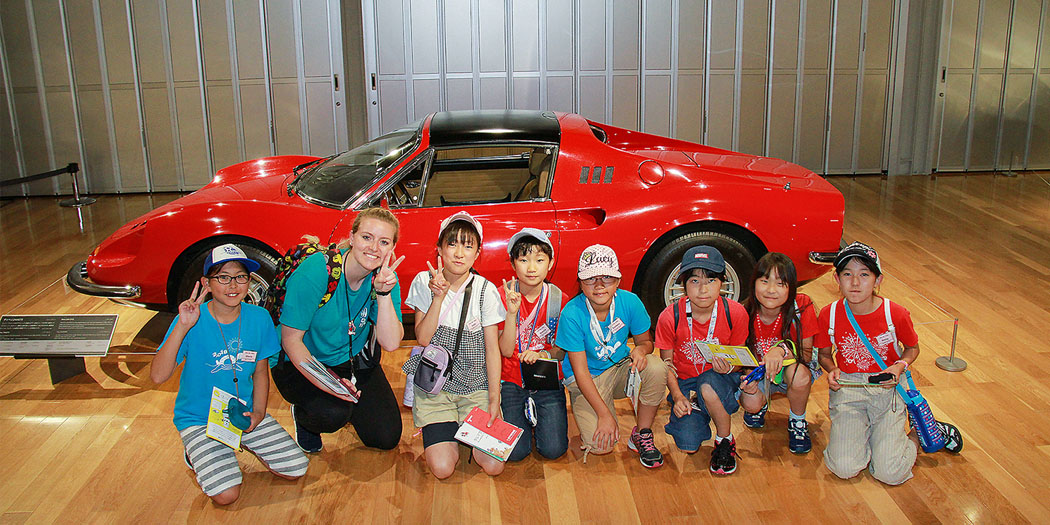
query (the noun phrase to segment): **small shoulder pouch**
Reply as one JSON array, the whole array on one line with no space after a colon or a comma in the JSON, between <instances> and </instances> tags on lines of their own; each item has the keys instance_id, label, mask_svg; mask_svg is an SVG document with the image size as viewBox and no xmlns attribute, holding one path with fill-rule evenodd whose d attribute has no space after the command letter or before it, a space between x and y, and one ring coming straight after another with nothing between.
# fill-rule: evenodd
<instances>
[{"instance_id":1,"label":"small shoulder pouch","mask_svg":"<svg viewBox=\"0 0 1050 525\"><path fill-rule=\"evenodd\" d=\"M424 391L430 394L438 394L451 374L454 362L458 355L459 347L470 302L473 280L473 275L463 291L463 299L458 328L456 334L456 341L452 351L436 344L429 344L421 350L418 364L413 377L414 384ZM443 320L444 314L438 321L439 327Z\"/></svg>"}]
</instances>

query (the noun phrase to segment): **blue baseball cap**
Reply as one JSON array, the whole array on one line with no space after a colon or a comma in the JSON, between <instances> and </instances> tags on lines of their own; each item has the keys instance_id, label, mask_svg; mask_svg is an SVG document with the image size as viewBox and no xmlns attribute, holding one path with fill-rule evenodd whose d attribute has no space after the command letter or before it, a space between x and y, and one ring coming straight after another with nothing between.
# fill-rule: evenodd
<instances>
[{"instance_id":1,"label":"blue baseball cap","mask_svg":"<svg viewBox=\"0 0 1050 525\"><path fill-rule=\"evenodd\" d=\"M701 268L719 274L724 273L726 264L723 256L716 248L709 246L703 245L690 248L683 256L679 276L680 276L694 269Z\"/></svg>"},{"instance_id":2,"label":"blue baseball cap","mask_svg":"<svg viewBox=\"0 0 1050 525\"><path fill-rule=\"evenodd\" d=\"M232 261L241 262L245 267L249 273L257 271L260 267L260 263L248 258L244 252L238 246L231 244L225 244L216 247L211 250L205 260L204 265L204 273L206 276L214 266L223 264Z\"/></svg>"}]
</instances>

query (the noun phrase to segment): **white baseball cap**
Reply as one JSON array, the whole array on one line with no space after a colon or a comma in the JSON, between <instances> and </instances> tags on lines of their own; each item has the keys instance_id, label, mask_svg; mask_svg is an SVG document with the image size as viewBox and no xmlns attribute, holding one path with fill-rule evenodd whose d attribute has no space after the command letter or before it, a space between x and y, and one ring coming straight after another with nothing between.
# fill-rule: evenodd
<instances>
[{"instance_id":1,"label":"white baseball cap","mask_svg":"<svg viewBox=\"0 0 1050 525\"><path fill-rule=\"evenodd\" d=\"M212 249L209 253L204 264L204 274L206 275L214 266L223 264L232 261L241 262L245 267L249 273L257 271L260 267L260 263L248 258L244 252L238 246L231 244L223 244Z\"/></svg>"},{"instance_id":2,"label":"white baseball cap","mask_svg":"<svg viewBox=\"0 0 1050 525\"><path fill-rule=\"evenodd\" d=\"M510 255L513 247L517 241L528 236L534 238L541 243L547 245L553 253L554 248L548 237L547 233L536 228L529 227L525 227L511 236L507 245L507 251Z\"/></svg>"},{"instance_id":3,"label":"white baseball cap","mask_svg":"<svg viewBox=\"0 0 1050 525\"><path fill-rule=\"evenodd\" d=\"M583 251L580 257L578 267L578 278L582 280L593 277L606 275L618 278L621 277L617 257L613 249L604 245L596 244L588 247Z\"/></svg>"},{"instance_id":4,"label":"white baseball cap","mask_svg":"<svg viewBox=\"0 0 1050 525\"><path fill-rule=\"evenodd\" d=\"M479 241L483 240L483 230L479 221L475 218L465 211L459 211L442 220L439 231L439 240L449 225L456 221L465 221L472 225L476 230L479 237Z\"/></svg>"}]
</instances>

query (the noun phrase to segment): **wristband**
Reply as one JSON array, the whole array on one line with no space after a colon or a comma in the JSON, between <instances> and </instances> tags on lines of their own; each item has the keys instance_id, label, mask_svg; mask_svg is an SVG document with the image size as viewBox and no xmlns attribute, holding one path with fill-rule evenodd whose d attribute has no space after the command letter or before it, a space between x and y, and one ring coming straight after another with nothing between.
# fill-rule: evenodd
<instances>
[{"instance_id":1,"label":"wristband","mask_svg":"<svg viewBox=\"0 0 1050 525\"><path fill-rule=\"evenodd\" d=\"M392 287L391 289L386 291L387 292L381 292L377 290L375 290L375 294L378 296L387 296L391 294L392 290Z\"/></svg>"},{"instance_id":2,"label":"wristband","mask_svg":"<svg viewBox=\"0 0 1050 525\"><path fill-rule=\"evenodd\" d=\"M901 363L904 365L904 371L907 371L909 367L909 363L906 361L902 359L898 359L894 364Z\"/></svg>"}]
</instances>

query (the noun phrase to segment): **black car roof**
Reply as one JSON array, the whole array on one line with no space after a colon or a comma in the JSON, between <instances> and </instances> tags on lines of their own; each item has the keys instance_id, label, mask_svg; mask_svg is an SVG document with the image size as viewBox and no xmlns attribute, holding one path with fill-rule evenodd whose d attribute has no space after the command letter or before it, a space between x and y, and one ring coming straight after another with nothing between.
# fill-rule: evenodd
<instances>
[{"instance_id":1,"label":"black car roof","mask_svg":"<svg viewBox=\"0 0 1050 525\"><path fill-rule=\"evenodd\" d=\"M430 121L429 141L431 145L437 147L481 143L504 142L531 142L556 143L560 142L560 125L555 113L548 111L510 110L480 110L468 111L437 112Z\"/></svg>"}]
</instances>

